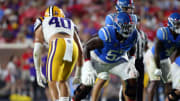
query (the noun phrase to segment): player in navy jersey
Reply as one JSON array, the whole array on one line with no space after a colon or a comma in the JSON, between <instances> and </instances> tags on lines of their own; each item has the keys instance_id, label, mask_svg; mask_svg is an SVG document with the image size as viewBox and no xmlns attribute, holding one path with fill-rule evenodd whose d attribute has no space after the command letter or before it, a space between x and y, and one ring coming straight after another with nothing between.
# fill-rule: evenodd
<instances>
[{"instance_id":1,"label":"player in navy jersey","mask_svg":"<svg viewBox=\"0 0 180 101\"><path fill-rule=\"evenodd\" d=\"M127 53L135 44L137 40L137 33L135 29L135 26L132 21L130 17L127 13L119 13L114 23L114 26L107 26L103 27L99 30L98 35L89 40L85 45L84 50L85 62L82 69L82 77L81 75L82 84L81 88L78 89L81 90L84 88L86 89L83 93L87 93L87 90L91 88L95 81L96 77L99 79L96 83L99 87L95 86L93 90L92 97L92 101L96 100L100 90L104 84L109 78L109 73L117 75L117 76L122 78L126 83L126 90L125 92L128 97L128 99L135 100L136 92L136 82L135 78L136 78L138 73L137 72L133 64L128 60ZM79 97L76 96L75 101L79 100L78 98L82 97L81 96ZM101 83L100 85L97 83Z\"/></svg>"},{"instance_id":2,"label":"player in navy jersey","mask_svg":"<svg viewBox=\"0 0 180 101\"><path fill-rule=\"evenodd\" d=\"M180 48L180 14L176 13L172 13L168 18L168 26L166 27L162 27L157 30L156 39L156 41L154 45L151 50L148 51L148 52L146 56L150 59L146 62L147 66L147 71L149 75L150 79L151 82L149 87L150 89L148 93L150 101L153 99L153 95L155 90L155 87L160 79L160 76L163 81L163 82L167 84L167 83L171 82L171 76L169 70L170 72L170 65L171 63L169 58L172 54L176 50ZM176 55L177 57L177 54Z\"/></svg>"},{"instance_id":3,"label":"player in navy jersey","mask_svg":"<svg viewBox=\"0 0 180 101\"><path fill-rule=\"evenodd\" d=\"M169 101L178 101L180 98L180 82L179 84L180 78L180 74L179 76L180 72L180 55L179 57L175 59L175 62L171 64L171 70L172 82L172 86L173 90L169 93L168 97Z\"/></svg>"}]
</instances>

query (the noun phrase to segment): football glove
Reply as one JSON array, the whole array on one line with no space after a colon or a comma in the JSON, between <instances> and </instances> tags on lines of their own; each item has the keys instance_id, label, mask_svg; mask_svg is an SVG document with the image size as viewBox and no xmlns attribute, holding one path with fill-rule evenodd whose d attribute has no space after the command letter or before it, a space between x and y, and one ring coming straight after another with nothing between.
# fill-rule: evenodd
<instances>
[{"instance_id":1,"label":"football glove","mask_svg":"<svg viewBox=\"0 0 180 101\"><path fill-rule=\"evenodd\" d=\"M85 62L82 69L82 74L81 79L83 84L87 86L92 86L95 82L97 74L95 70L92 65L90 60L86 61Z\"/></svg>"},{"instance_id":2,"label":"football glove","mask_svg":"<svg viewBox=\"0 0 180 101\"><path fill-rule=\"evenodd\" d=\"M46 83L46 79L44 75L42 74L41 69L41 68L37 69L36 68L36 73L37 81L38 85L44 88L45 88L44 82L45 83Z\"/></svg>"}]
</instances>

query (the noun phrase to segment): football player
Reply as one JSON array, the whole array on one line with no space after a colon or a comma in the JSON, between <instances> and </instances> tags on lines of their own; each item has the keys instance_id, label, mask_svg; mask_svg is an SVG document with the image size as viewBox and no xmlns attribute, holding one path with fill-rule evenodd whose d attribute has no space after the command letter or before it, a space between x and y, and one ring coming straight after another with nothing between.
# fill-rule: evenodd
<instances>
[{"instance_id":1,"label":"football player","mask_svg":"<svg viewBox=\"0 0 180 101\"><path fill-rule=\"evenodd\" d=\"M115 7L116 7L117 12L123 12L130 13L131 18L135 23L136 18L134 17L137 17L133 14L131 13L133 13L134 5L133 0L118 0ZM77 87L77 88L74 93L74 97L72 98L76 101L79 101L84 98L85 98L88 93L89 95L90 90L91 92L92 87L88 86L88 88L86 85L86 87L81 84ZM114 13L107 15L105 19L105 25L113 25L113 23L118 14L118 13ZM74 83L80 83L80 78L79 80L80 76L80 73L78 72L82 71L77 68L75 77L76 79L75 78Z\"/></svg>"},{"instance_id":2,"label":"football player","mask_svg":"<svg viewBox=\"0 0 180 101\"><path fill-rule=\"evenodd\" d=\"M81 61L82 57L82 51L81 46L75 25L71 19L65 18L65 16L62 10L56 6L51 6L47 8L45 12L44 17L41 17L36 20L34 28L35 33L34 54L34 61L37 77L37 81L39 86L44 87L43 80L44 82L47 80L50 91L53 101L69 101L69 95L67 82L66 82L70 75L77 61L78 61L78 65L82 65L80 61ZM49 49L46 67L46 78L44 78L41 74L41 56L43 45L44 43L48 43L49 47Z\"/></svg>"},{"instance_id":3,"label":"football player","mask_svg":"<svg viewBox=\"0 0 180 101\"><path fill-rule=\"evenodd\" d=\"M136 94L136 78L138 73L137 72L134 66L133 62L130 62L127 56L127 52L134 46L137 40L137 31L135 30L135 26L131 20L130 16L126 13L118 13L117 20L118 21L114 22L114 26L106 26L101 28L98 33L98 36L94 37L88 41L85 45L84 50L85 62L82 69L82 76L81 81L82 79L82 84L88 86L92 86L94 83L96 76L99 80L96 83L93 89L92 96L92 101L96 101L101 88L102 88L104 84L109 78L109 73L116 75L122 78L126 83L126 88L125 93L128 97L129 100L135 100Z\"/></svg>"},{"instance_id":4,"label":"football player","mask_svg":"<svg viewBox=\"0 0 180 101\"><path fill-rule=\"evenodd\" d=\"M105 25L113 25L113 22L116 17L118 14L118 13L123 12L125 12L132 16L135 16L135 14L133 14L133 10L135 7L133 1L134 0L117 0L115 7L117 11L116 13L112 13L107 15L105 19ZM131 17L133 21L134 18L135 17Z\"/></svg>"},{"instance_id":5,"label":"football player","mask_svg":"<svg viewBox=\"0 0 180 101\"><path fill-rule=\"evenodd\" d=\"M151 50L148 51L146 57L150 58L149 59L146 63L147 71L149 75L151 83L150 83L148 92L149 97L149 101L152 101L153 99L153 93L154 95L156 85L157 85L160 78L160 76L162 80L166 85L170 83L171 81L170 76L171 78L170 71L170 65L171 63L169 58L176 49L180 47L180 34L179 36L180 30L180 14L176 13L172 13L168 18L168 26L166 27L162 27L157 30L156 39L155 43ZM169 92L166 92L166 96L167 94ZM169 91L168 89L167 91Z\"/></svg>"}]
</instances>

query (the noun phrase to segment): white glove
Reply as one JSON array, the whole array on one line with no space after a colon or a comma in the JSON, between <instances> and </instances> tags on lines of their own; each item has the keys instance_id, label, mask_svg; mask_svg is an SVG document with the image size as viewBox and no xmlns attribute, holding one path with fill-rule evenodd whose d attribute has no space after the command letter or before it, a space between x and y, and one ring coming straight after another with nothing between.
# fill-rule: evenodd
<instances>
[{"instance_id":1,"label":"white glove","mask_svg":"<svg viewBox=\"0 0 180 101\"><path fill-rule=\"evenodd\" d=\"M45 84L44 86L43 82L46 83L46 79L42 73L41 72L41 68L37 68L39 69L36 69L36 73L37 81L38 85L44 88L45 88Z\"/></svg>"},{"instance_id":2,"label":"white glove","mask_svg":"<svg viewBox=\"0 0 180 101\"><path fill-rule=\"evenodd\" d=\"M161 69L157 69L154 71L154 75L158 76L162 76L162 72Z\"/></svg>"},{"instance_id":3,"label":"white glove","mask_svg":"<svg viewBox=\"0 0 180 101\"><path fill-rule=\"evenodd\" d=\"M74 77L73 84L77 84L81 83L81 77L80 79L81 75L81 67L76 67L76 69Z\"/></svg>"},{"instance_id":4,"label":"white glove","mask_svg":"<svg viewBox=\"0 0 180 101\"><path fill-rule=\"evenodd\" d=\"M86 61L83 66L82 69L82 74L81 79L83 84L88 86L92 86L95 82L97 74L95 70L92 66L92 65L90 61Z\"/></svg>"}]
</instances>

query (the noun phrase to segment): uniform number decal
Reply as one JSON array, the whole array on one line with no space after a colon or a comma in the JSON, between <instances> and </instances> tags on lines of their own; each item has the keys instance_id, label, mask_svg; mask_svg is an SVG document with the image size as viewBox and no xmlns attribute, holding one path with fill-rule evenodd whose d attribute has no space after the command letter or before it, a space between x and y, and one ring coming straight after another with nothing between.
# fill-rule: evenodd
<instances>
[{"instance_id":1,"label":"uniform number decal","mask_svg":"<svg viewBox=\"0 0 180 101\"><path fill-rule=\"evenodd\" d=\"M61 27L69 29L71 28L71 21L69 19L63 18L52 17L49 22L49 25L54 25L54 23L56 27Z\"/></svg>"},{"instance_id":2,"label":"uniform number decal","mask_svg":"<svg viewBox=\"0 0 180 101\"><path fill-rule=\"evenodd\" d=\"M110 61L115 61L120 59L122 54L122 51L113 50L109 50L107 54L106 59Z\"/></svg>"}]
</instances>

